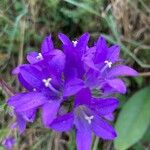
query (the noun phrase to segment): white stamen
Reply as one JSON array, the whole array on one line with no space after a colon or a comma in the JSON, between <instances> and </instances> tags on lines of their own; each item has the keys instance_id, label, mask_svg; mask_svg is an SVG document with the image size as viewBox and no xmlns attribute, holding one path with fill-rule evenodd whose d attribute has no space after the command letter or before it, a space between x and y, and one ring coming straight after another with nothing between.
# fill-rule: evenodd
<instances>
[{"instance_id":1,"label":"white stamen","mask_svg":"<svg viewBox=\"0 0 150 150\"><path fill-rule=\"evenodd\" d=\"M112 64L112 62L107 60L103 62L106 63L109 68L111 68Z\"/></svg>"},{"instance_id":2,"label":"white stamen","mask_svg":"<svg viewBox=\"0 0 150 150\"><path fill-rule=\"evenodd\" d=\"M76 46L78 42L79 41L72 41L72 42L74 46L75 48Z\"/></svg>"},{"instance_id":3,"label":"white stamen","mask_svg":"<svg viewBox=\"0 0 150 150\"><path fill-rule=\"evenodd\" d=\"M42 60L43 58L42 54L40 53L38 53L38 56L36 56L37 59Z\"/></svg>"},{"instance_id":4,"label":"white stamen","mask_svg":"<svg viewBox=\"0 0 150 150\"><path fill-rule=\"evenodd\" d=\"M42 80L45 86L45 87L49 87L51 85L50 82L52 79L50 78L46 79L44 79Z\"/></svg>"},{"instance_id":5,"label":"white stamen","mask_svg":"<svg viewBox=\"0 0 150 150\"><path fill-rule=\"evenodd\" d=\"M33 88L33 91L36 91L36 88Z\"/></svg>"},{"instance_id":6,"label":"white stamen","mask_svg":"<svg viewBox=\"0 0 150 150\"><path fill-rule=\"evenodd\" d=\"M91 122L94 117L95 116L89 116L85 115L85 119L87 120L90 125L91 123Z\"/></svg>"}]
</instances>

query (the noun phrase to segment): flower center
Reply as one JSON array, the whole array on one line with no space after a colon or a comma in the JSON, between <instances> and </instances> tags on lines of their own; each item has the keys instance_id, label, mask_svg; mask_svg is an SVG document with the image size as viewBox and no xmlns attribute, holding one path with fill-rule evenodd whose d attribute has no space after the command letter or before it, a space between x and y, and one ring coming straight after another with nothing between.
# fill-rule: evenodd
<instances>
[{"instance_id":1,"label":"flower center","mask_svg":"<svg viewBox=\"0 0 150 150\"><path fill-rule=\"evenodd\" d=\"M60 92L56 89L54 89L56 88L52 86L50 82L51 80L52 82L52 78L46 78L48 79L44 79L42 80L45 86L46 87L47 87L53 91L54 93L59 94Z\"/></svg>"},{"instance_id":2,"label":"flower center","mask_svg":"<svg viewBox=\"0 0 150 150\"><path fill-rule=\"evenodd\" d=\"M33 91L36 91L36 88L33 88Z\"/></svg>"},{"instance_id":3,"label":"flower center","mask_svg":"<svg viewBox=\"0 0 150 150\"><path fill-rule=\"evenodd\" d=\"M72 41L74 47L76 47L76 46L78 42L76 41Z\"/></svg>"},{"instance_id":4,"label":"flower center","mask_svg":"<svg viewBox=\"0 0 150 150\"><path fill-rule=\"evenodd\" d=\"M48 79L44 79L42 80L45 86L45 87L49 87L50 85L50 81L53 79L49 78Z\"/></svg>"},{"instance_id":5,"label":"flower center","mask_svg":"<svg viewBox=\"0 0 150 150\"><path fill-rule=\"evenodd\" d=\"M105 60L104 62L110 69L112 65L112 62L107 60Z\"/></svg>"},{"instance_id":6,"label":"flower center","mask_svg":"<svg viewBox=\"0 0 150 150\"><path fill-rule=\"evenodd\" d=\"M43 58L42 54L40 53L38 53L38 56L36 56L37 59L42 60Z\"/></svg>"},{"instance_id":7,"label":"flower center","mask_svg":"<svg viewBox=\"0 0 150 150\"><path fill-rule=\"evenodd\" d=\"M88 116L86 115L84 116L85 120L87 120L90 125L92 121L93 117L94 118L93 114L92 116Z\"/></svg>"}]
</instances>

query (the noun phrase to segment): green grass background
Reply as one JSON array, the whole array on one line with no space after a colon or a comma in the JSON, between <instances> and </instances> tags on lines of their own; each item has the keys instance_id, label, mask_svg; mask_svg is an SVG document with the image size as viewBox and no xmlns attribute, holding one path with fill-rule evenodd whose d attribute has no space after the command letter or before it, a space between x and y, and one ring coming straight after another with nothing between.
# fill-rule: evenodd
<instances>
[{"instance_id":1,"label":"green grass background","mask_svg":"<svg viewBox=\"0 0 150 150\"><path fill-rule=\"evenodd\" d=\"M91 35L90 43L97 39L100 34L105 36L110 45L114 43L120 44L121 48L121 55L126 64L136 69L140 73L138 78L124 78L125 81L128 88L127 94L123 96L118 95L121 104L119 109L116 112L116 121L120 112L131 96L142 88L146 87L150 82L150 13L150 0L0 0L0 79L1 83L0 94L0 142L9 132L9 127L14 118L9 117L10 109L6 107L5 102L11 93L5 86L5 82L17 92L24 91L18 83L15 77L11 75L11 70L18 65L26 62L25 56L28 51L35 50L40 50L40 44L44 36L51 33L56 47L60 47L60 42L58 39L57 35L60 31L66 34L73 40L83 33L88 31ZM41 128L41 122L39 117L33 125L29 124L24 135L20 137L15 130L11 132L17 139L17 143L14 148L16 150L69 150L76 150L75 141L75 134L73 131L70 133L63 133L63 134L52 132L50 130ZM146 131L143 136L128 148L132 150L146 150L150 149L150 132L148 126ZM113 141L104 141L93 136L93 144L91 149L96 150L115 150ZM132 107L136 107L136 104ZM1 146L0 150L3 149Z\"/></svg>"}]
</instances>

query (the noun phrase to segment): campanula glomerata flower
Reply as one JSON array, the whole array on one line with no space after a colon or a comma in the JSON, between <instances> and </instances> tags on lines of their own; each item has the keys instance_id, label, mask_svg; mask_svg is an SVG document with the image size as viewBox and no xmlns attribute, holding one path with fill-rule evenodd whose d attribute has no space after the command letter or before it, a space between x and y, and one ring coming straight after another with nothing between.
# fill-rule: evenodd
<instances>
[{"instance_id":1,"label":"campanula glomerata flower","mask_svg":"<svg viewBox=\"0 0 150 150\"><path fill-rule=\"evenodd\" d=\"M3 147L7 150L12 150L13 146L16 142L14 138L10 136L8 137L6 137L2 142Z\"/></svg>"},{"instance_id":2,"label":"campanula glomerata flower","mask_svg":"<svg viewBox=\"0 0 150 150\"><path fill-rule=\"evenodd\" d=\"M36 114L39 109L41 110L41 116L44 127L56 130L57 131L68 131L75 128L76 134L77 150L90 150L92 139L92 134L94 134L101 138L111 140L117 136L115 129L110 125L109 121L112 121L114 117L113 113L119 104L118 100L111 96L115 93L119 93L124 94L126 91L126 86L122 79L119 78L122 76L137 76L138 73L133 69L127 66L122 64L123 62L119 56L120 52L120 48L118 45L108 46L105 39L101 36L99 37L97 42L95 42L93 46L89 47L88 43L90 35L87 32L73 42L65 35L60 32L58 36L62 44L62 50L54 47L51 35L45 37L41 45L41 52L29 52L27 55L27 59L29 63L21 65L14 69L12 73L17 76L20 83L25 89L25 92L19 93L13 96L8 100L7 104L13 108L14 115L16 116L16 122L20 133L23 133L26 127L26 122L34 122ZM68 110L66 107L65 113L60 113L63 106L67 102L69 103Z\"/></svg>"}]
</instances>

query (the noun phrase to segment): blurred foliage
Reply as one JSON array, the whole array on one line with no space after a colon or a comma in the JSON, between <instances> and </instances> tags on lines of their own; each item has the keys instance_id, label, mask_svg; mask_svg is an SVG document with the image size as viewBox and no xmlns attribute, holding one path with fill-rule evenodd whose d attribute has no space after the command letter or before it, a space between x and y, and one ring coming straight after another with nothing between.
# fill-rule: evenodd
<instances>
[{"instance_id":1,"label":"blurred foliage","mask_svg":"<svg viewBox=\"0 0 150 150\"><path fill-rule=\"evenodd\" d=\"M145 98L145 90L139 91L142 88L146 87L150 82L150 32L149 28L150 24L150 0L70 0L1 0L0 3L0 78L4 80L17 91L21 91L24 90L19 85L15 78L11 74L11 70L20 64L26 62L25 56L27 51L40 49L40 44L43 38L47 34L52 33L56 48L60 46L60 42L57 37L57 33L60 32L67 33L73 40L84 32L89 32L91 35L90 43L97 39L100 34L103 34L109 42L109 44L116 43L120 44L122 49L121 53L125 63L139 71L140 73L139 77L133 78L125 78L128 89L128 93L123 96L117 95L120 100L121 105L116 113L116 118L117 122L116 127L120 129L118 135L124 131L123 136L118 137L116 141L118 150L123 150L118 145L123 146L126 141L130 139L127 148L133 150L139 150L150 149L150 129L148 128L149 121L144 122L146 118L150 115L146 116L142 113L146 111L140 104L146 105L145 102L148 102L146 107L150 108L149 99L148 95ZM21 137L17 135L15 130L12 134L17 138L17 144L14 149L19 150L31 149L40 150L58 149L62 150L64 149L75 150L75 136L74 132L60 134L49 131L49 130L40 128L40 119L37 119L36 123L32 124L29 124L25 134ZM14 119L9 115L10 111L5 104L5 100L9 97L10 93L1 85L0 94L0 140L8 134L8 130ZM98 140L93 136L93 150L99 149L108 150L114 149L112 142ZM129 120L132 116L138 123L138 113L143 114L143 119L139 124ZM129 122L135 132L134 132L128 128ZM122 120L125 113L128 116L126 120ZM143 133L147 128L147 132ZM147 127L143 127L144 124ZM2 149L0 145L0 150Z\"/></svg>"}]
</instances>

